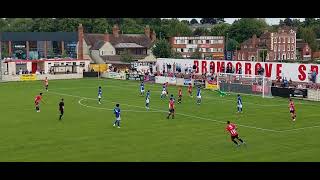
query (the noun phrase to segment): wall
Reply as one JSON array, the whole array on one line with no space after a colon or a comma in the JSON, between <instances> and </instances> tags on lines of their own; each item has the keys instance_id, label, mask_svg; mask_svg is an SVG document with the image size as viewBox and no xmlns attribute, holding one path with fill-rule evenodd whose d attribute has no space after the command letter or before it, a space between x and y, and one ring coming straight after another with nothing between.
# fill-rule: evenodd
<instances>
[{"instance_id":1,"label":"wall","mask_svg":"<svg viewBox=\"0 0 320 180\"><path fill-rule=\"evenodd\" d=\"M115 55L116 51L115 49L110 42L106 42L99 50L99 54L102 55ZM103 50L103 54L101 53Z\"/></svg>"},{"instance_id":2,"label":"wall","mask_svg":"<svg viewBox=\"0 0 320 180\"><path fill-rule=\"evenodd\" d=\"M78 79L83 78L83 74L68 74L52 75L49 74L45 75L36 75L36 80L44 80L46 76L49 80L60 79ZM3 80L4 81L21 81L20 79L20 75L4 75L2 76Z\"/></svg>"},{"instance_id":3,"label":"wall","mask_svg":"<svg viewBox=\"0 0 320 180\"><path fill-rule=\"evenodd\" d=\"M270 77L272 80L276 80L276 77L280 76L281 77L285 77L289 80L300 82L309 82L308 75L311 71L313 69L319 73L320 69L320 64L309 64L289 63L267 62L260 62L242 61L208 60L203 60L181 59L174 59L158 58L156 65L161 73L163 69L163 64L171 64L176 63L177 66L181 66L182 71L186 65L196 65L197 68L195 73L200 74L210 72L212 69L214 73L221 72L221 67L225 67L229 64L232 64L236 71L241 65L243 74L256 75L257 71L260 66L264 68L266 77ZM317 80L319 77L317 75ZM320 82L318 79L317 82Z\"/></svg>"},{"instance_id":4,"label":"wall","mask_svg":"<svg viewBox=\"0 0 320 180\"><path fill-rule=\"evenodd\" d=\"M91 52L92 60L95 62L93 63L101 64L105 64L105 61L100 57L99 50L92 50Z\"/></svg>"}]
</instances>

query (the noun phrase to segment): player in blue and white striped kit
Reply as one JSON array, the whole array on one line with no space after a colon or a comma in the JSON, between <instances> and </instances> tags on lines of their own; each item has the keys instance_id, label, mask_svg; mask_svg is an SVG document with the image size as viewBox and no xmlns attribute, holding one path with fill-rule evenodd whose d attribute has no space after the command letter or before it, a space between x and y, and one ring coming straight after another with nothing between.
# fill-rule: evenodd
<instances>
[{"instance_id":1,"label":"player in blue and white striped kit","mask_svg":"<svg viewBox=\"0 0 320 180\"><path fill-rule=\"evenodd\" d=\"M149 110L150 96L150 90L148 90L146 96L146 109Z\"/></svg>"},{"instance_id":2,"label":"player in blue and white striped kit","mask_svg":"<svg viewBox=\"0 0 320 180\"><path fill-rule=\"evenodd\" d=\"M201 91L200 86L198 86L197 91L197 104L200 105L201 103Z\"/></svg>"},{"instance_id":3,"label":"player in blue and white striped kit","mask_svg":"<svg viewBox=\"0 0 320 180\"><path fill-rule=\"evenodd\" d=\"M238 113L242 112L242 99L240 95L241 94L238 94L237 99L237 105Z\"/></svg>"},{"instance_id":4,"label":"player in blue and white striped kit","mask_svg":"<svg viewBox=\"0 0 320 180\"><path fill-rule=\"evenodd\" d=\"M144 82L141 82L140 87L140 95L143 96L144 94L145 89L144 88Z\"/></svg>"},{"instance_id":5,"label":"player in blue and white striped kit","mask_svg":"<svg viewBox=\"0 0 320 180\"><path fill-rule=\"evenodd\" d=\"M118 128L120 128L120 119L121 121L120 115L120 111L121 113L119 106L119 104L116 104L116 107L114 108L114 112L116 119L113 126L115 127L117 125Z\"/></svg>"},{"instance_id":6,"label":"player in blue and white striped kit","mask_svg":"<svg viewBox=\"0 0 320 180\"><path fill-rule=\"evenodd\" d=\"M98 91L98 103L101 104L102 92L101 86L99 86Z\"/></svg>"}]
</instances>

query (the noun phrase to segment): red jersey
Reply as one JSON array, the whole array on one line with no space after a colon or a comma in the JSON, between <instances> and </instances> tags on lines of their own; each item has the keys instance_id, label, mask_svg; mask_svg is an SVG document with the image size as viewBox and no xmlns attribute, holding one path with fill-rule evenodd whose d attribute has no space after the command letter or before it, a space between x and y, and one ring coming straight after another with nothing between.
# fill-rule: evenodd
<instances>
[{"instance_id":1,"label":"red jersey","mask_svg":"<svg viewBox=\"0 0 320 180\"><path fill-rule=\"evenodd\" d=\"M39 104L40 100L41 102L42 96L38 95L37 95L35 99L35 103L38 104Z\"/></svg>"},{"instance_id":2,"label":"red jersey","mask_svg":"<svg viewBox=\"0 0 320 180\"><path fill-rule=\"evenodd\" d=\"M180 96L182 96L182 91L183 90L179 89L178 94Z\"/></svg>"},{"instance_id":3,"label":"red jersey","mask_svg":"<svg viewBox=\"0 0 320 180\"><path fill-rule=\"evenodd\" d=\"M189 85L188 90L190 93L192 90L192 85Z\"/></svg>"},{"instance_id":4,"label":"red jersey","mask_svg":"<svg viewBox=\"0 0 320 180\"><path fill-rule=\"evenodd\" d=\"M48 79L45 79L44 81L45 85L48 85Z\"/></svg>"},{"instance_id":5,"label":"red jersey","mask_svg":"<svg viewBox=\"0 0 320 180\"><path fill-rule=\"evenodd\" d=\"M238 135L237 131L236 130L236 126L233 124L229 124L228 126L227 124L226 130L232 135L230 136L234 136Z\"/></svg>"},{"instance_id":6,"label":"red jersey","mask_svg":"<svg viewBox=\"0 0 320 180\"><path fill-rule=\"evenodd\" d=\"M295 107L293 102L292 100L289 104L290 111L294 111L295 109Z\"/></svg>"},{"instance_id":7,"label":"red jersey","mask_svg":"<svg viewBox=\"0 0 320 180\"><path fill-rule=\"evenodd\" d=\"M169 103L169 109L174 109L174 100L170 100Z\"/></svg>"}]
</instances>

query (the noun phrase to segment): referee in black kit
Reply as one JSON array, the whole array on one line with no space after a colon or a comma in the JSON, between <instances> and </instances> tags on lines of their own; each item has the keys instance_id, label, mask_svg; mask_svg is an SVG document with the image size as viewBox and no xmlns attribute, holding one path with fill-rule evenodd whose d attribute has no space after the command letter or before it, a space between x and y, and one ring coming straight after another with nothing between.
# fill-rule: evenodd
<instances>
[{"instance_id":1,"label":"referee in black kit","mask_svg":"<svg viewBox=\"0 0 320 180\"><path fill-rule=\"evenodd\" d=\"M64 100L62 97L60 104L59 102L59 107L60 115L59 120L61 120L64 113Z\"/></svg>"}]
</instances>

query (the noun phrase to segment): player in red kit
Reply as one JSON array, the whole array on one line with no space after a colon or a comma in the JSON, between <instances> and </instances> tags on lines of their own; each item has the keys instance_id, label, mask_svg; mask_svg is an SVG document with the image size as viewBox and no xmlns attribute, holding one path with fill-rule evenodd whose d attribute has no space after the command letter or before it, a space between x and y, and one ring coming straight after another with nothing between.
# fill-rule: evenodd
<instances>
[{"instance_id":1,"label":"player in red kit","mask_svg":"<svg viewBox=\"0 0 320 180\"><path fill-rule=\"evenodd\" d=\"M189 83L188 90L189 96L192 97L193 97L192 94L192 87L191 83Z\"/></svg>"},{"instance_id":2,"label":"player in red kit","mask_svg":"<svg viewBox=\"0 0 320 180\"><path fill-rule=\"evenodd\" d=\"M39 112L40 112L40 107L39 104L40 106L40 101L44 102L43 101L42 98L42 94L41 92L39 96L38 94L35 98L35 103L36 111Z\"/></svg>"},{"instance_id":3,"label":"player in red kit","mask_svg":"<svg viewBox=\"0 0 320 180\"><path fill-rule=\"evenodd\" d=\"M289 108L292 119L293 122L294 120L295 122L296 118L295 106L293 101L290 97L289 102Z\"/></svg>"},{"instance_id":4,"label":"player in red kit","mask_svg":"<svg viewBox=\"0 0 320 180\"><path fill-rule=\"evenodd\" d=\"M180 104L182 100L182 89L183 88L179 87L178 92L178 104Z\"/></svg>"},{"instance_id":5,"label":"player in red kit","mask_svg":"<svg viewBox=\"0 0 320 180\"><path fill-rule=\"evenodd\" d=\"M242 144L246 144L245 143L242 139L240 139L238 134L236 130L238 128L235 126L236 125L229 122L231 121L227 121L227 125L226 130L227 131L229 132L231 136L231 140L238 146L240 146L240 144L236 141L234 140L236 139L242 143Z\"/></svg>"},{"instance_id":6,"label":"player in red kit","mask_svg":"<svg viewBox=\"0 0 320 180\"><path fill-rule=\"evenodd\" d=\"M173 98L170 98L169 105L169 113L167 117L168 120L171 114L172 115L172 119L174 119L174 115L175 111L174 106L175 108L174 103L174 102Z\"/></svg>"},{"instance_id":7,"label":"player in red kit","mask_svg":"<svg viewBox=\"0 0 320 180\"><path fill-rule=\"evenodd\" d=\"M44 81L44 83L46 91L48 91L48 78L46 77Z\"/></svg>"}]
</instances>

